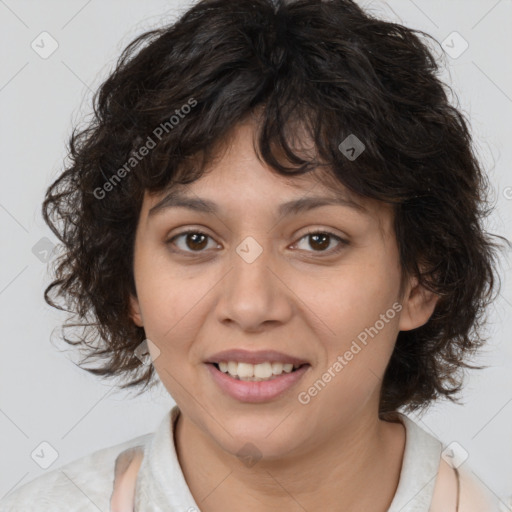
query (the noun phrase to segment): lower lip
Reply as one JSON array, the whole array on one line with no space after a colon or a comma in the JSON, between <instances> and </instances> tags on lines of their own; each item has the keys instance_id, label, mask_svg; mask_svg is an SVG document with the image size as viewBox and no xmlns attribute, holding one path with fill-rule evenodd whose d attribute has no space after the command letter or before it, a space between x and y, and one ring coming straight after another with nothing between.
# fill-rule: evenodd
<instances>
[{"instance_id":1,"label":"lower lip","mask_svg":"<svg viewBox=\"0 0 512 512\"><path fill-rule=\"evenodd\" d=\"M255 403L268 401L276 398L296 384L302 377L311 365L305 365L290 373L285 373L266 381L244 381L236 379L219 370L212 363L207 363L207 367L214 380L224 392L233 398L243 402L250 402Z\"/></svg>"}]
</instances>

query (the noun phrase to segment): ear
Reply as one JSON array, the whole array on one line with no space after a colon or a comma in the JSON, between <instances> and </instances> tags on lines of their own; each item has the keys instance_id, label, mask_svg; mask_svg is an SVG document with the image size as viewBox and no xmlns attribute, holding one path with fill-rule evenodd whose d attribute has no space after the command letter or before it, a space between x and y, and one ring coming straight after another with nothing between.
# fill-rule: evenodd
<instances>
[{"instance_id":1,"label":"ear","mask_svg":"<svg viewBox=\"0 0 512 512\"><path fill-rule=\"evenodd\" d=\"M403 298L402 306L403 308L400 314L399 329L401 331L411 330L421 326L427 323L434 311L439 295L429 291L419 285L417 277L412 278Z\"/></svg>"},{"instance_id":2,"label":"ear","mask_svg":"<svg viewBox=\"0 0 512 512\"><path fill-rule=\"evenodd\" d=\"M130 316L136 325L140 327L143 327L143 323L142 314L140 308L139 302L137 298L131 294L130 295Z\"/></svg>"}]
</instances>

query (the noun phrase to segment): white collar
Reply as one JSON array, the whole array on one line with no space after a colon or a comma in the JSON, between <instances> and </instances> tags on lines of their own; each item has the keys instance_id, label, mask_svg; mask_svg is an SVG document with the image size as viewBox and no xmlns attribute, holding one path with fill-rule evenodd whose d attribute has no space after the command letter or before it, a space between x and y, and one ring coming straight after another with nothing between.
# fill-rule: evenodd
<instances>
[{"instance_id":1,"label":"white collar","mask_svg":"<svg viewBox=\"0 0 512 512\"><path fill-rule=\"evenodd\" d=\"M134 512L199 512L199 507L192 496L179 463L174 443L174 434L175 422L181 412L176 404L166 415L145 449L145 455L137 477ZM442 443L425 431L405 415L397 412L398 419L404 424L406 431L406 443L398 487L388 512L428 512L431 503L442 450Z\"/></svg>"},{"instance_id":2,"label":"white collar","mask_svg":"<svg viewBox=\"0 0 512 512\"><path fill-rule=\"evenodd\" d=\"M174 432L175 422L181 411L176 404L166 415L145 450L145 455L137 478L135 496L134 512L172 512L176 511L185 512L190 511L199 512L199 508L191 494L179 463L174 443Z\"/></svg>"},{"instance_id":3,"label":"white collar","mask_svg":"<svg viewBox=\"0 0 512 512\"><path fill-rule=\"evenodd\" d=\"M401 472L398 486L391 504L387 512L428 512L432 501L441 458L442 449L442 443L420 427L413 420L398 411L396 414L404 425L406 430L406 440Z\"/></svg>"}]
</instances>

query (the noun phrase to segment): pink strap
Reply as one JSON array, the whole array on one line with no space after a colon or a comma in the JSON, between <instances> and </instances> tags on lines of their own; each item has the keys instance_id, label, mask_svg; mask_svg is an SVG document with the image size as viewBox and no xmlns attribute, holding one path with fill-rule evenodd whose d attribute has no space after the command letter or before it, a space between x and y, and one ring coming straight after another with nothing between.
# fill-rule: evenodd
<instances>
[{"instance_id":1,"label":"pink strap","mask_svg":"<svg viewBox=\"0 0 512 512\"><path fill-rule=\"evenodd\" d=\"M435 484L432 500L429 512L458 512L460 500L460 477L458 469L450 465L441 457L437 478Z\"/></svg>"},{"instance_id":2,"label":"pink strap","mask_svg":"<svg viewBox=\"0 0 512 512\"><path fill-rule=\"evenodd\" d=\"M113 492L111 498L110 506L111 512L134 512L135 488L137 476L144 454L143 446L136 446L121 452L116 459L115 466Z\"/></svg>"}]
</instances>

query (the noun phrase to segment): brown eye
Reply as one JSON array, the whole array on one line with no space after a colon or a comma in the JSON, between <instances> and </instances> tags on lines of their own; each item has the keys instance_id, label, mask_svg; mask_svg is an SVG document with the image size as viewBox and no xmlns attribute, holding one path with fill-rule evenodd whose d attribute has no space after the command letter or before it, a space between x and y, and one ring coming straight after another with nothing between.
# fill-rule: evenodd
<instances>
[{"instance_id":1,"label":"brown eye","mask_svg":"<svg viewBox=\"0 0 512 512\"><path fill-rule=\"evenodd\" d=\"M175 245L178 247L178 251L183 252L199 252L197 253L204 252L203 249L207 247L208 241L211 237L206 234L196 230L190 230L183 232L176 235L166 242L167 244L171 245ZM181 238L184 242L181 247L175 242L175 241Z\"/></svg>"},{"instance_id":2,"label":"brown eye","mask_svg":"<svg viewBox=\"0 0 512 512\"><path fill-rule=\"evenodd\" d=\"M307 240L309 247L314 250L309 252L331 255L340 252L349 242L330 232L326 231L311 231L302 236L299 242L303 240ZM174 236L166 242L167 245L176 246L178 249L170 249L174 252L178 252L186 254L200 253L204 253L208 245L208 239L213 240L210 236L202 232L195 230L188 230ZM329 249L333 240L338 242L337 247ZM178 239L182 241L181 246L177 243Z\"/></svg>"},{"instance_id":3,"label":"brown eye","mask_svg":"<svg viewBox=\"0 0 512 512\"><path fill-rule=\"evenodd\" d=\"M319 234L321 233L317 234L308 235L310 238L311 247L318 249L322 251L328 248L330 244L330 236L326 234Z\"/></svg>"},{"instance_id":4,"label":"brown eye","mask_svg":"<svg viewBox=\"0 0 512 512\"><path fill-rule=\"evenodd\" d=\"M324 253L331 254L339 252L344 248L344 246L348 245L348 241L344 240L338 236L330 232L326 231L311 231L302 236L299 242L303 240L307 240L309 247L315 249L311 252ZM338 246L333 249L328 249L331 244L333 238L338 242Z\"/></svg>"}]
</instances>

